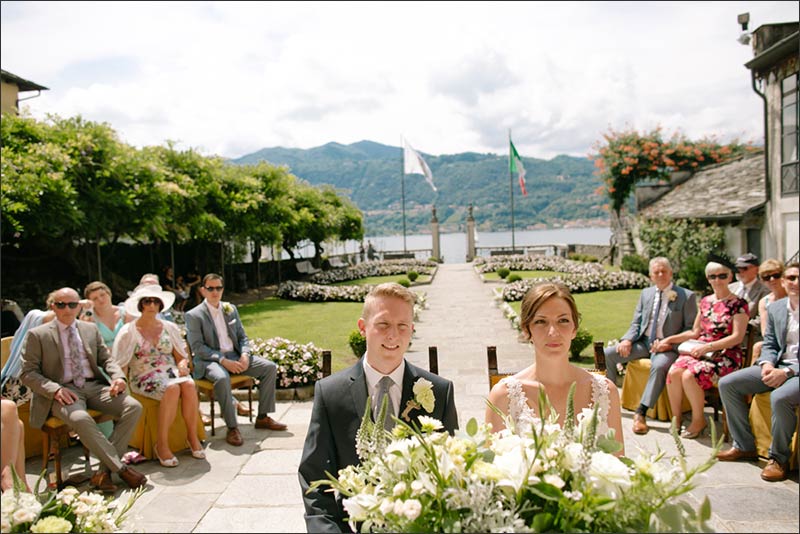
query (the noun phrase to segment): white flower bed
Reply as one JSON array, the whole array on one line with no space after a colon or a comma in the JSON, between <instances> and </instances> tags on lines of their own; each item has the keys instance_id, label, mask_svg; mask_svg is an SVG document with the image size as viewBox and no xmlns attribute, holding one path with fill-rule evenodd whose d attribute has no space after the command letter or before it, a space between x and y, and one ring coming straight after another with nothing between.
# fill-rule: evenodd
<instances>
[{"instance_id":1,"label":"white flower bed","mask_svg":"<svg viewBox=\"0 0 800 534\"><path fill-rule=\"evenodd\" d=\"M494 272L498 269L504 267L512 271L531 270L544 270L575 274L598 274L606 271L600 263L572 261L558 256L534 256L506 255L508 256L479 257L474 260L473 264L479 273Z\"/></svg>"},{"instance_id":2,"label":"white flower bed","mask_svg":"<svg viewBox=\"0 0 800 534\"><path fill-rule=\"evenodd\" d=\"M572 293L581 293L625 289L641 289L650 286L650 280L642 274L627 271L615 272L609 272L605 272L586 275L579 275L567 274L556 276L522 280L508 284L502 289L502 298L506 301L520 301L528 290L535 284L545 282L560 282L566 285Z\"/></svg>"},{"instance_id":3,"label":"white flower bed","mask_svg":"<svg viewBox=\"0 0 800 534\"><path fill-rule=\"evenodd\" d=\"M375 276L388 276L407 273L413 270L420 274L432 275L437 267L437 263L429 260L399 259L397 260L369 261L350 267L317 273L310 277L310 282L321 284L330 284L338 282L360 279Z\"/></svg>"}]
</instances>

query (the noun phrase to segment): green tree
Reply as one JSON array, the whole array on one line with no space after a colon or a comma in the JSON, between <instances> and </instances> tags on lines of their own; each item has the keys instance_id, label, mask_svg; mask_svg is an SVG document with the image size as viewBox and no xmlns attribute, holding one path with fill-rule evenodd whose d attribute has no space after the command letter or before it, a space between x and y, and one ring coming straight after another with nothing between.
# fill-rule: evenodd
<instances>
[{"instance_id":1,"label":"green tree","mask_svg":"<svg viewBox=\"0 0 800 534\"><path fill-rule=\"evenodd\" d=\"M723 229L715 224L708 224L696 219L641 219L639 227L639 234L648 251L649 257L663 256L669 258L675 272L680 271L686 259L690 257L704 257L711 252L717 253L723 251L725 238Z\"/></svg>"}]
</instances>

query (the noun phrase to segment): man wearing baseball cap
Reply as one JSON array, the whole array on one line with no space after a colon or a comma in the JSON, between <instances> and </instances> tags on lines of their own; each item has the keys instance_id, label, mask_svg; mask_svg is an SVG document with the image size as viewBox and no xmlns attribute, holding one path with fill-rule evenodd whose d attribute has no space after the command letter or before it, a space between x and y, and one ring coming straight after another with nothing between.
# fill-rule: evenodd
<instances>
[{"instance_id":1,"label":"man wearing baseball cap","mask_svg":"<svg viewBox=\"0 0 800 534\"><path fill-rule=\"evenodd\" d=\"M751 253L747 253L738 257L735 262L737 282L734 282L729 285L729 290L739 297L747 301L751 320L750 323L758 327L760 324L756 318L758 314L758 303L761 298L771 292L770 289L759 280L758 275L759 260L757 256Z\"/></svg>"}]
</instances>

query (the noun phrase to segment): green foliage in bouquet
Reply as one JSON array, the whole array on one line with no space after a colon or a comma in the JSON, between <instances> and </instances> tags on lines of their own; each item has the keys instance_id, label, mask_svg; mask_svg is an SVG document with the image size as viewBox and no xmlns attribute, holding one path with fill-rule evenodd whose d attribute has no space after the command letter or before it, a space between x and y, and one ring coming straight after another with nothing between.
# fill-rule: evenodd
<instances>
[{"instance_id":1,"label":"green foliage in bouquet","mask_svg":"<svg viewBox=\"0 0 800 534\"><path fill-rule=\"evenodd\" d=\"M53 532L74 533L116 532L120 531L124 520L137 499L143 494L144 488L124 492L117 501L93 492L79 492L76 488L69 486L60 491L50 490L40 491L45 474L43 470L35 485L33 493L27 492L13 465L10 465L15 486L2 494L0 506L0 532L31 532L36 533Z\"/></svg>"},{"instance_id":2,"label":"green foliage in bouquet","mask_svg":"<svg viewBox=\"0 0 800 534\"><path fill-rule=\"evenodd\" d=\"M689 467L676 427L670 429L679 454L669 459L662 451L640 453L635 459L614 456L620 447L611 429L604 435L599 434L598 407L584 409L575 419L572 387L563 429L557 422L558 418L542 393L539 400L540 413L549 413L547 419L536 419L529 429L515 429L513 420L505 417L507 428L492 434L490 425L479 425L474 418L453 437L443 431L440 421L421 415L419 428L399 419L391 433L371 421L369 404L357 436L357 451L361 462L311 484L315 489L325 485L340 493L352 529L362 532L682 532L709 531L710 505L706 498L698 510L677 498L694 488L693 477L711 468L722 441L711 435L716 445L706 462Z\"/></svg>"}]
</instances>

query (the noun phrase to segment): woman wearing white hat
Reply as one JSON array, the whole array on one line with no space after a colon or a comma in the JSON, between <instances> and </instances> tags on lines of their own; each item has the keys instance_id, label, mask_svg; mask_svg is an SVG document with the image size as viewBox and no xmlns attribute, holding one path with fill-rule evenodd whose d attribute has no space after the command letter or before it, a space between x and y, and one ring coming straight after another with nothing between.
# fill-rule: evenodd
<instances>
[{"instance_id":1,"label":"woman wearing white hat","mask_svg":"<svg viewBox=\"0 0 800 534\"><path fill-rule=\"evenodd\" d=\"M189 372L189 363L181 333L175 324L157 318L158 313L169 309L175 301L175 294L164 290L158 285L145 285L137 288L125 302L125 312L139 318L125 325L115 339L112 355L123 368L130 366L128 374L132 392L160 401L155 454L162 466L175 467L179 463L169 447L169 429L176 415L179 399L193 458L204 459L205 454L197 434L198 399L194 384Z\"/></svg>"}]
</instances>

